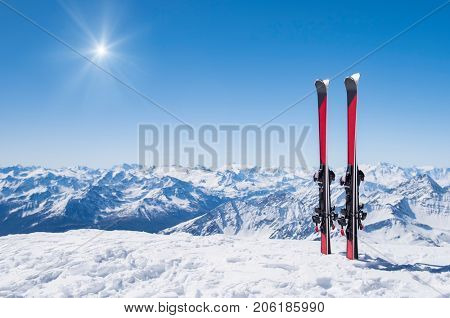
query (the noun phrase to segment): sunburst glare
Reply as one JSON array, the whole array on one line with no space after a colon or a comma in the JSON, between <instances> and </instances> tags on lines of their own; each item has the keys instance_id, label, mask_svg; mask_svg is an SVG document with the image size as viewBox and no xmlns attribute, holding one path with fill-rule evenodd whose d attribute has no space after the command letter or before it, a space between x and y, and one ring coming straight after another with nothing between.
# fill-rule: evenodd
<instances>
[{"instance_id":1,"label":"sunburst glare","mask_svg":"<svg viewBox=\"0 0 450 318\"><path fill-rule=\"evenodd\" d=\"M98 44L95 49L95 53L96 57L101 58L103 58L107 56L108 54L108 47L103 44Z\"/></svg>"}]
</instances>

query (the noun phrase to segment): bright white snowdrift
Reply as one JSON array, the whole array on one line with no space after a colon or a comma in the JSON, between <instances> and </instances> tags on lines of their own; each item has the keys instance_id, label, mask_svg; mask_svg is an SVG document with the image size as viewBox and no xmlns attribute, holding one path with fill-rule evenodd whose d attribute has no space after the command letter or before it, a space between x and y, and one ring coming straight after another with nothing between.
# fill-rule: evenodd
<instances>
[{"instance_id":1,"label":"bright white snowdrift","mask_svg":"<svg viewBox=\"0 0 450 318\"><path fill-rule=\"evenodd\" d=\"M188 234L178 233L168 236L135 232L119 231L77 230L58 234L38 233L0 237L0 297L288 297L450 297L450 247L433 247L379 244L371 244L368 238L361 238L362 261L348 261L343 254L344 238L333 240L334 255L320 256L318 242L286 240L274 240L222 235L195 237Z\"/></svg>"}]
</instances>

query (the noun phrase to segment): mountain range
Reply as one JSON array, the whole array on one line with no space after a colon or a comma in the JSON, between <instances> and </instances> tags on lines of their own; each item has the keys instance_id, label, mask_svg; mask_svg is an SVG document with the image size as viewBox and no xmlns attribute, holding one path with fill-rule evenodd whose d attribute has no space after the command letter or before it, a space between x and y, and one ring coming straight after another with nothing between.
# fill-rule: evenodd
<instances>
[{"instance_id":1,"label":"mountain range","mask_svg":"<svg viewBox=\"0 0 450 318\"><path fill-rule=\"evenodd\" d=\"M0 168L0 235L37 232L61 232L73 229L129 230L168 234L182 232L200 235L226 234L263 237L277 239L317 239L311 219L312 212L318 201L318 188L312 179L313 172L300 170L293 172L281 169L241 168L235 166L214 170L205 168L161 167L142 169L138 166L125 164L109 169L93 169L82 167L54 169L17 166ZM448 168L419 167L403 168L386 162L373 165L360 165L366 176L361 188L361 200L368 214L365 224L365 234L369 239L438 246L450 244L450 174ZM338 211L344 205L345 193L339 182L334 182L331 187L332 201ZM344 167L335 170L337 177L344 174Z\"/></svg>"}]
</instances>

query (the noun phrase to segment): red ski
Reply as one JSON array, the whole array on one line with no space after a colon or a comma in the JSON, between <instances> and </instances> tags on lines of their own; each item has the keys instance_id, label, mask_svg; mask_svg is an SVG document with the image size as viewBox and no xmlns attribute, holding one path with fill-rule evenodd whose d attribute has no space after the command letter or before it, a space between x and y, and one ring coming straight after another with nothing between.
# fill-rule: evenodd
<instances>
[{"instance_id":1,"label":"red ski","mask_svg":"<svg viewBox=\"0 0 450 318\"><path fill-rule=\"evenodd\" d=\"M328 80L318 80L315 82L318 98L318 104L319 124L320 164L319 171L314 176L314 181L318 183L319 187L319 206L315 208L315 213L312 218L316 226L315 231L320 232L321 240L321 254L331 254L330 233L330 229L334 227L333 222L336 218L336 214L333 212L335 207L331 207L330 190L330 183L334 180L335 176L333 172L329 170L327 159L327 98Z\"/></svg>"},{"instance_id":2,"label":"red ski","mask_svg":"<svg viewBox=\"0 0 450 318\"><path fill-rule=\"evenodd\" d=\"M358 73L344 79L347 92L347 132L348 130L347 141L348 146L347 153L347 168L346 175L341 178L341 185L345 186L346 194L346 205L341 211L342 215L338 222L342 226L341 233L347 237L347 244L346 255L348 259L358 259L358 229L363 230L362 220L364 220L367 214L362 211L363 205L359 203L359 188L360 182L364 180L364 173L358 169L356 158L356 141L357 107L357 91L360 74ZM343 229L346 225L345 233Z\"/></svg>"}]
</instances>

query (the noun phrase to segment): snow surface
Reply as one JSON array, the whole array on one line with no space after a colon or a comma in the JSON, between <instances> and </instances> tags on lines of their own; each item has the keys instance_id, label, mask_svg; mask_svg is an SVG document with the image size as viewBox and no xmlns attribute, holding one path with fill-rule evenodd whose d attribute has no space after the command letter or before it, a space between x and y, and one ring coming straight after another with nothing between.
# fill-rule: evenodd
<instances>
[{"instance_id":1,"label":"snow surface","mask_svg":"<svg viewBox=\"0 0 450 318\"><path fill-rule=\"evenodd\" d=\"M361 261L348 261L343 253L345 244L344 238L333 238L334 254L326 256L319 255L319 242L269 239L223 235L200 237L182 233L163 235L124 231L76 230L63 233L35 233L0 237L0 297L450 297L450 247L379 244L372 243L368 237L361 238Z\"/></svg>"},{"instance_id":2,"label":"snow surface","mask_svg":"<svg viewBox=\"0 0 450 318\"><path fill-rule=\"evenodd\" d=\"M318 81L322 81L323 83L326 87L327 89L329 86L330 79L329 81L329 79L325 79L323 80L316 80Z\"/></svg>"},{"instance_id":3,"label":"snow surface","mask_svg":"<svg viewBox=\"0 0 450 318\"><path fill-rule=\"evenodd\" d=\"M356 83L357 85L360 78L360 73L356 73L350 76Z\"/></svg>"}]
</instances>

